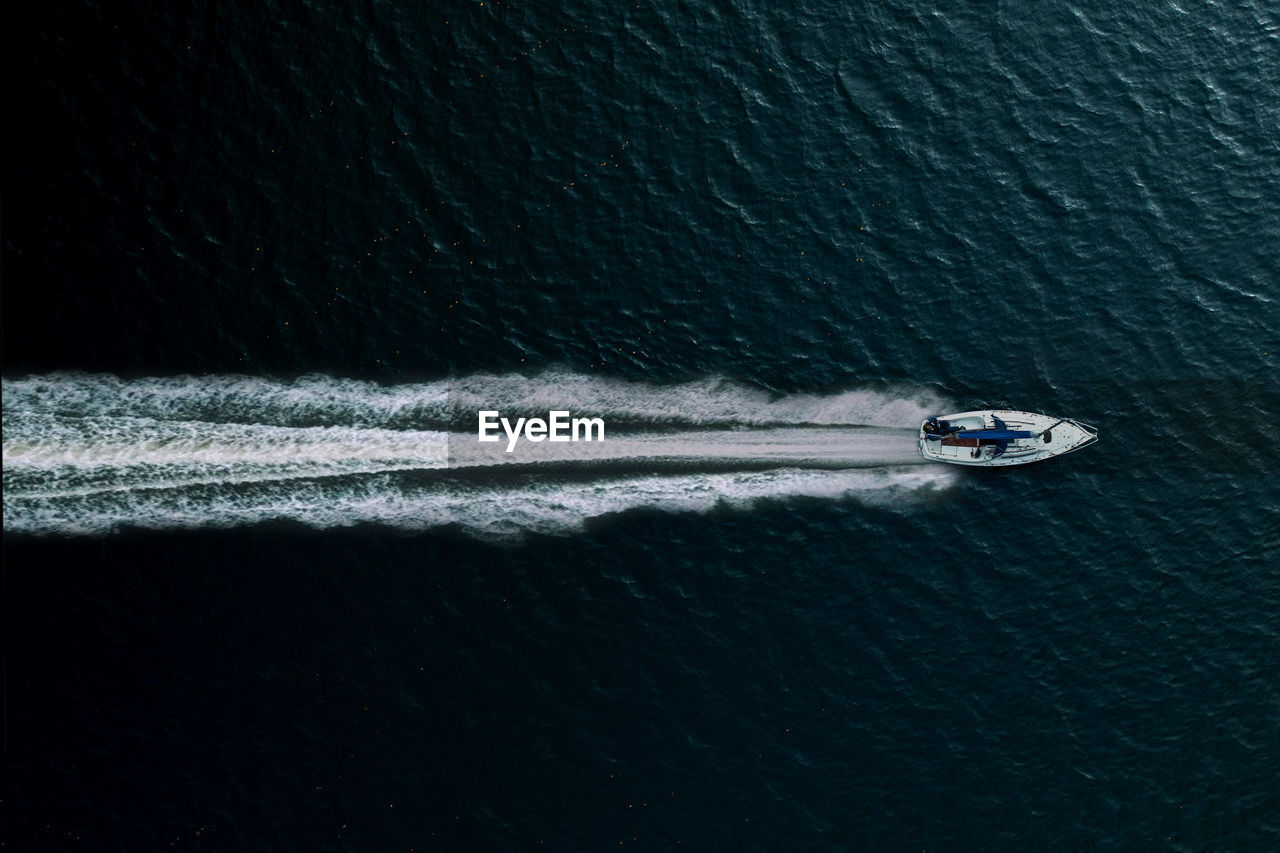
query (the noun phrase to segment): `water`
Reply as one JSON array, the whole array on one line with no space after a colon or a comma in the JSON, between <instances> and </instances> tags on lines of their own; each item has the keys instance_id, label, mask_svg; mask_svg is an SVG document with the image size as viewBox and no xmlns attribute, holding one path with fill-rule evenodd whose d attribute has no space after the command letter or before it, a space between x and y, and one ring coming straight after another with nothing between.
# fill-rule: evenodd
<instances>
[{"instance_id":1,"label":"water","mask_svg":"<svg viewBox=\"0 0 1280 853\"><path fill-rule=\"evenodd\" d=\"M1116 6L1089 1L1048 8L921 3L512 6L504 2L180 8L45 7L8 35L14 80L5 182L3 387L6 796L0 797L0 841L17 849L583 849L637 845L710 849L1277 849L1280 811L1280 517L1274 441L1280 249L1280 19L1262 2ZM913 440L921 416L991 406L1032 409L1097 424L1101 443L1058 460L1000 472L923 465ZM606 420L605 443L482 445L474 440L479 408L525 418L561 408Z\"/></svg>"}]
</instances>

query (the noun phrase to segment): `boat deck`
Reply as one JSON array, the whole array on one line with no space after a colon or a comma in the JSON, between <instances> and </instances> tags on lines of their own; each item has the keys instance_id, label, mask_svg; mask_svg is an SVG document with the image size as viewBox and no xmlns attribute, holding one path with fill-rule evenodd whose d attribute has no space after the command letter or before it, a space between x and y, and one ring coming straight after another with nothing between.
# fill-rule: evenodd
<instances>
[{"instance_id":1,"label":"boat deck","mask_svg":"<svg viewBox=\"0 0 1280 853\"><path fill-rule=\"evenodd\" d=\"M1086 424L1068 419L1060 419L1037 413L1008 410L994 410L990 412L976 411L947 416L944 420L965 430L983 430L986 415L990 414L999 419L1006 430L1031 432L1032 436L1005 440L989 440L951 435L930 439L921 431L919 441L921 453L927 458L955 464L994 467L1022 464L1063 454L1094 443L1097 439L1097 430ZM1004 446L1003 452L997 452L1000 444Z\"/></svg>"}]
</instances>

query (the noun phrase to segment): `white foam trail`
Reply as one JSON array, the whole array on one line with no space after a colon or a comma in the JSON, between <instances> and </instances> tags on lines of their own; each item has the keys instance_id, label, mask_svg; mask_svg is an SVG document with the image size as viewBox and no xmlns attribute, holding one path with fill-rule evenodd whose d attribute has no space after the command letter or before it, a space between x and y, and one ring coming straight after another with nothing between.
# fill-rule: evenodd
<instances>
[{"instance_id":1,"label":"white foam trail","mask_svg":"<svg viewBox=\"0 0 1280 853\"><path fill-rule=\"evenodd\" d=\"M675 512L705 512L720 506L745 508L758 501L807 497L837 499L853 497L864 503L889 505L949 487L953 473L937 465L903 469L835 470L776 469L771 471L661 475L569 482L538 482L490 487L451 483L418 484L387 473L327 482L308 480L291 483L237 484L235 488L212 486L97 493L91 496L29 502L18 500L12 510L6 495L6 526L11 532L97 535L128 527L159 529L232 526L284 519L319 528L341 528L369 522L413 531L454 525L482 539L510 539L532 532L563 534L580 530L588 520L643 507Z\"/></svg>"},{"instance_id":2,"label":"white foam trail","mask_svg":"<svg viewBox=\"0 0 1280 853\"><path fill-rule=\"evenodd\" d=\"M239 376L183 376L125 379L103 374L65 373L3 381L5 414L13 412L54 414L69 417L127 417L160 420L306 427L340 425L352 427L419 428L446 422L451 416L447 381L387 386L371 382L316 375L310 375L287 381Z\"/></svg>"},{"instance_id":3,"label":"white foam trail","mask_svg":"<svg viewBox=\"0 0 1280 853\"><path fill-rule=\"evenodd\" d=\"M611 424L759 426L852 425L916 428L923 417L948 409L946 403L934 393L920 389L854 390L825 396L804 394L780 396L717 377L663 387L553 369L532 376L479 374L450 380L392 385L314 375L287 381L238 376L174 377L123 379L108 375L71 373L4 381L5 411L45 412L77 417L108 416L288 426L341 425L398 429L420 429L451 425L459 429L475 429L478 409L495 409L512 416L545 415L551 409L570 409L576 414L603 417Z\"/></svg>"},{"instance_id":4,"label":"white foam trail","mask_svg":"<svg viewBox=\"0 0 1280 853\"><path fill-rule=\"evenodd\" d=\"M826 396L801 394L777 397L764 391L715 377L676 385L656 386L554 370L533 377L476 375L452 381L449 396L453 408L473 419L476 409L497 409L505 415L543 415L551 409L572 409L575 415L603 416L612 423L622 421L658 425L737 425L741 426L856 425L917 428L924 417L947 409L941 398L921 389L855 390Z\"/></svg>"},{"instance_id":5,"label":"white foam trail","mask_svg":"<svg viewBox=\"0 0 1280 853\"><path fill-rule=\"evenodd\" d=\"M323 529L372 522L410 530L455 525L484 538L576 530L588 519L643 506L688 511L798 496L891 500L948 486L950 470L919 464L913 434L921 416L947 406L925 394L854 391L836 395L777 397L719 379L662 388L551 370L537 376L473 376L453 381L392 386L315 376L286 382L240 377L177 377L125 380L110 376L66 374L3 382L4 524L12 533L97 535L125 527L164 528L217 527L287 519ZM480 444L474 432L476 411L485 408L516 416L562 409L606 419L605 443L520 443L515 453L504 453L505 442ZM494 472L478 479L457 476L482 469ZM836 428L818 425L874 424L877 428Z\"/></svg>"},{"instance_id":6,"label":"white foam trail","mask_svg":"<svg viewBox=\"0 0 1280 853\"><path fill-rule=\"evenodd\" d=\"M6 408L4 419L3 465L6 497L29 499L86 495L101 491L175 487L200 484L229 484L414 469L443 469L447 463L447 433L436 431L405 431L344 427L285 427L257 424L230 424L100 416L77 418L19 412L11 415Z\"/></svg>"}]
</instances>

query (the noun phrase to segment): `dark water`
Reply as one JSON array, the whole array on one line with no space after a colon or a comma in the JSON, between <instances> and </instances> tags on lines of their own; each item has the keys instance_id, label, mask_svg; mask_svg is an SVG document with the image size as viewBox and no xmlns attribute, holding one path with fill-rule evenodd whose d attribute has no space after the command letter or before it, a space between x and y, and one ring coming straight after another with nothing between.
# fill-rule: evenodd
<instances>
[{"instance_id":1,"label":"dark water","mask_svg":"<svg viewBox=\"0 0 1280 853\"><path fill-rule=\"evenodd\" d=\"M1266 2L1111 4L1062 4L538 4L46 5L6 30L3 214L5 773L0 842L14 849L611 849L1274 850L1280 846L1280 500L1274 425L1280 421L1280 15ZM970 473L920 463L911 440L921 415L999 404L1077 417L1101 427L1098 447L1023 470ZM534 414L563 406L605 417L611 438L590 456L475 457L475 411Z\"/></svg>"}]
</instances>

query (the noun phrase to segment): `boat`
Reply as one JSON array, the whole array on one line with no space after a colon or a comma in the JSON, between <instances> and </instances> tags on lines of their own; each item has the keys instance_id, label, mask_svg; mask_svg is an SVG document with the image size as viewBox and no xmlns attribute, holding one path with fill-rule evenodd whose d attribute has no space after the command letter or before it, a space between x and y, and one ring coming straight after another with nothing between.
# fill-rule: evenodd
<instances>
[{"instance_id":1,"label":"boat","mask_svg":"<svg viewBox=\"0 0 1280 853\"><path fill-rule=\"evenodd\" d=\"M1098 429L1078 420L1022 411L1004 410L980 410L927 418L922 424L919 435L919 450L926 459L952 464L987 467L1001 467L1031 463L1062 455L1095 443L1098 439Z\"/></svg>"}]
</instances>

